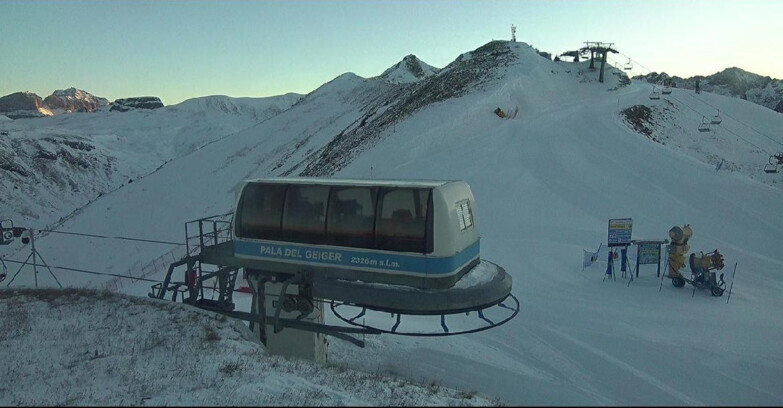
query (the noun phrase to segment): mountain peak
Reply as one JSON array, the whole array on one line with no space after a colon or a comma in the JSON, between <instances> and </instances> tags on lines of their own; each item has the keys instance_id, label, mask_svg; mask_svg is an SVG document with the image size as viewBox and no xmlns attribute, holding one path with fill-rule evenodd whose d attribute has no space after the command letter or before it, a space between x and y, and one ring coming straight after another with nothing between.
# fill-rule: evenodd
<instances>
[{"instance_id":1,"label":"mountain peak","mask_svg":"<svg viewBox=\"0 0 783 408\"><path fill-rule=\"evenodd\" d=\"M62 90L56 90L42 101L46 107L56 112L92 112L100 108L107 105L109 101L106 98L98 97L86 91L73 87Z\"/></svg>"},{"instance_id":2,"label":"mountain peak","mask_svg":"<svg viewBox=\"0 0 783 408\"><path fill-rule=\"evenodd\" d=\"M389 68L380 75L380 77L390 82L399 84L402 83L413 83L438 73L440 70L425 63L412 54L409 54L396 64Z\"/></svg>"}]
</instances>

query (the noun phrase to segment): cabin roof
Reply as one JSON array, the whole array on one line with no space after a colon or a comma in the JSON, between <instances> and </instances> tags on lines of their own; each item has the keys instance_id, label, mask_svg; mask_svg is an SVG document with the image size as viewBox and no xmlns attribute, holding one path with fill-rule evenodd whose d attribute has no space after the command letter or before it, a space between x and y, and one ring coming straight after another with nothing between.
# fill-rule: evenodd
<instances>
[{"instance_id":1,"label":"cabin roof","mask_svg":"<svg viewBox=\"0 0 783 408\"><path fill-rule=\"evenodd\" d=\"M395 187L438 187L450 183L457 182L457 180L433 180L411 179L368 179L346 178L345 179L333 178L303 177L278 177L274 178L265 178L249 179L244 181L251 183L290 184L340 185L372 186Z\"/></svg>"}]
</instances>

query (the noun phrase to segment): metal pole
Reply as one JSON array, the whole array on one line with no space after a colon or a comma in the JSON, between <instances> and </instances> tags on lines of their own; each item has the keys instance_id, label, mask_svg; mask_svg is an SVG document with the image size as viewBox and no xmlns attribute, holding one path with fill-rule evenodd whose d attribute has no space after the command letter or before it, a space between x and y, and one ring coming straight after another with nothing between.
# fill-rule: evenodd
<instances>
[{"instance_id":1,"label":"metal pole","mask_svg":"<svg viewBox=\"0 0 783 408\"><path fill-rule=\"evenodd\" d=\"M666 253L665 262L667 270L667 275L668 273L668 267L669 269L668 263L669 253L667 249ZM659 288L659 293L661 292L663 280L665 276L665 274L661 274L661 280Z\"/></svg>"},{"instance_id":2,"label":"metal pole","mask_svg":"<svg viewBox=\"0 0 783 408\"><path fill-rule=\"evenodd\" d=\"M203 250L204 245L203 236L202 220L199 220L199 234L200 250Z\"/></svg>"},{"instance_id":3,"label":"metal pole","mask_svg":"<svg viewBox=\"0 0 783 408\"><path fill-rule=\"evenodd\" d=\"M34 254L31 252L26 259L20 266L19 268L10 281L8 282L7 287L10 287L10 285L15 279L22 269L27 263L32 256Z\"/></svg>"},{"instance_id":4,"label":"metal pole","mask_svg":"<svg viewBox=\"0 0 783 408\"><path fill-rule=\"evenodd\" d=\"M57 278L53 273L51 269L40 254L36 251L35 251L45 267L47 268L52 277L53 277L60 288L64 288L63 287Z\"/></svg>"},{"instance_id":5,"label":"metal pole","mask_svg":"<svg viewBox=\"0 0 783 408\"><path fill-rule=\"evenodd\" d=\"M638 278L639 269L640 261L640 252L641 246L637 241L636 245L637 249L636 266L636 277Z\"/></svg>"},{"instance_id":6,"label":"metal pole","mask_svg":"<svg viewBox=\"0 0 783 408\"><path fill-rule=\"evenodd\" d=\"M734 270L732 276L732 281L730 287L729 293L727 299L727 305L729 302L733 286L734 278L736 272L737 264L735 261L735 265Z\"/></svg>"},{"instance_id":7,"label":"metal pole","mask_svg":"<svg viewBox=\"0 0 783 408\"><path fill-rule=\"evenodd\" d=\"M38 274L37 269L37 264L35 243L34 232L32 229L29 229L30 233L31 241L31 248L33 261L33 265L35 282L35 286L37 289L38 285L37 274Z\"/></svg>"}]
</instances>

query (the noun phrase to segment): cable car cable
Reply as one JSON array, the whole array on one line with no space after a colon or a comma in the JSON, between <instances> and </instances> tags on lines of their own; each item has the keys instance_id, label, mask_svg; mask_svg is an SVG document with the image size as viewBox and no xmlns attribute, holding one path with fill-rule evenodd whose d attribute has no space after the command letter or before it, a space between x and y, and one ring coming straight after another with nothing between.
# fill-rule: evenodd
<instances>
[{"instance_id":1,"label":"cable car cable","mask_svg":"<svg viewBox=\"0 0 783 408\"><path fill-rule=\"evenodd\" d=\"M740 120L735 118L724 111L723 115L730 118L751 129L757 133L765 137L782 146L783 146L783 143L778 141L748 124L747 124ZM689 96L718 110L718 108L711 104L693 95L688 94Z\"/></svg>"},{"instance_id":2,"label":"cable car cable","mask_svg":"<svg viewBox=\"0 0 783 408\"><path fill-rule=\"evenodd\" d=\"M56 233L61 234L82 236L99 238L106 239L114 239L145 242L164 244L181 246L186 244L180 243L167 241L153 240L125 237L115 236L107 236L92 234L70 232L51 230L36 230L41 232Z\"/></svg>"},{"instance_id":3,"label":"cable car cable","mask_svg":"<svg viewBox=\"0 0 783 408\"><path fill-rule=\"evenodd\" d=\"M757 133L783 146L783 143L780 142L751 126L738 119L735 118L724 111L724 115L742 124L751 129ZM719 109L711 104L693 95L687 94L697 100L717 110ZM634 61L634 63L643 68L650 73L655 72L646 67L637 61ZM618 53L625 57L631 59L626 54ZM765 153L769 154L764 148ZM702 116L708 116L703 114L702 114ZM747 139L742 139L745 140L747 143Z\"/></svg>"},{"instance_id":4,"label":"cable car cable","mask_svg":"<svg viewBox=\"0 0 783 408\"><path fill-rule=\"evenodd\" d=\"M161 282L158 280L156 280L139 277L135 277L126 275L122 275L109 273L104 273L92 271L81 269L47 265L40 264L36 264L26 263L29 265L39 267L45 267L64 270L69 271L85 273L97 275L103 275L129 279L142 281L155 282ZM6 259L4 261L19 264L25 264L25 262L18 261L14 260Z\"/></svg>"}]
</instances>

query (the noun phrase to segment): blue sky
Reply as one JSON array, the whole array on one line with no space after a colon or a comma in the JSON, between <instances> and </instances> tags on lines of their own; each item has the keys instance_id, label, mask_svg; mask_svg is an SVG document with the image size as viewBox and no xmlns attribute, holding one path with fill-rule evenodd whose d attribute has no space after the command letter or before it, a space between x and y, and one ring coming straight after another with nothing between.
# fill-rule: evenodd
<instances>
[{"instance_id":1,"label":"blue sky","mask_svg":"<svg viewBox=\"0 0 783 408\"><path fill-rule=\"evenodd\" d=\"M32 91L44 97L56 90L72 86L112 100L124 97L151 95L160 97L167 106L196 96L217 95L261 97L293 92L307 93L346 71L372 78L411 53L433 66L442 68L462 53L470 51L494 39L510 39L510 25L517 25L517 40L554 54L581 47L584 41L612 42L619 51L640 63L633 74L662 71L681 76L708 75L732 66L783 80L783 66L775 54L783 49L783 35L779 35L783 5L779 0L677 0L550 0L546 1L456 0L384 0L148 1L16 1L0 0L0 96L19 91ZM626 58L614 55L615 62L624 63Z\"/></svg>"}]
</instances>

